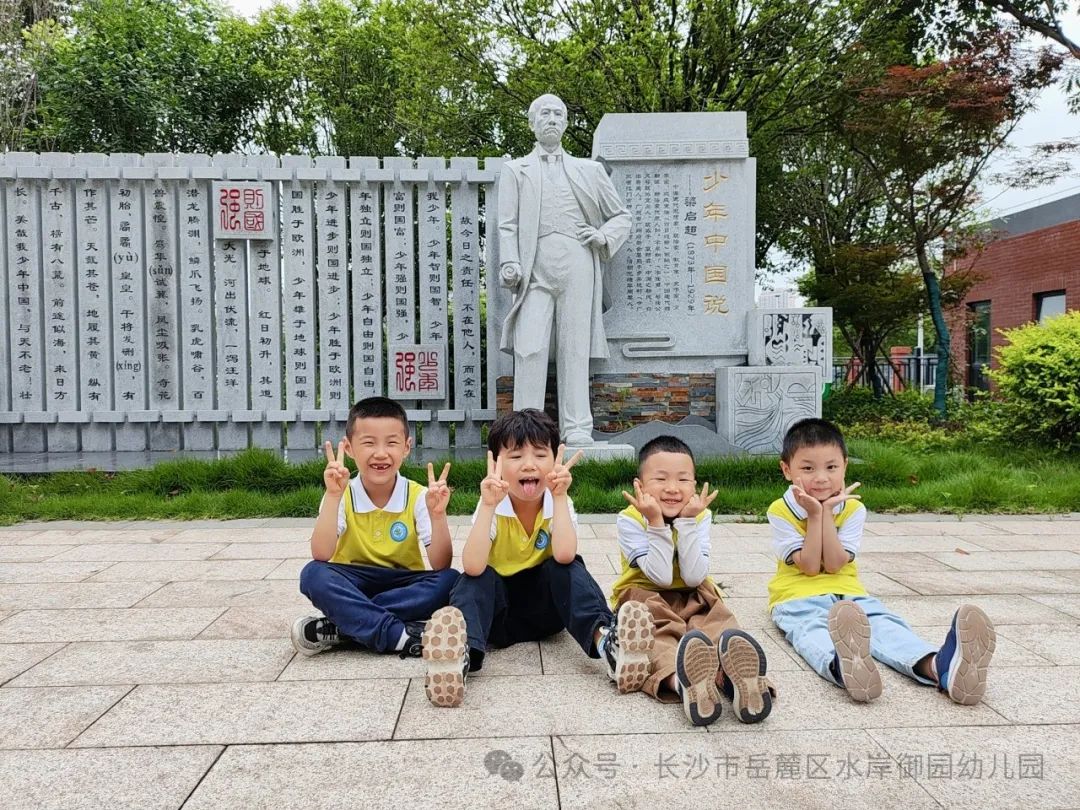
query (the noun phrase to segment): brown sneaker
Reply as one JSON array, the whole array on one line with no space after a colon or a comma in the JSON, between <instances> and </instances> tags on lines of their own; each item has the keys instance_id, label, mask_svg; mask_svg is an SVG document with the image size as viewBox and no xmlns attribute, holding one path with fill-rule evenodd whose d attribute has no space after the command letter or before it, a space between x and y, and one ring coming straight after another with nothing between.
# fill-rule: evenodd
<instances>
[{"instance_id":1,"label":"brown sneaker","mask_svg":"<svg viewBox=\"0 0 1080 810\"><path fill-rule=\"evenodd\" d=\"M723 672L723 691L732 702L733 712L741 722L751 724L763 721L771 712L775 690L766 676L767 663L765 654L759 643L745 631L736 629L723 631L717 646L720 665Z\"/></svg>"},{"instance_id":2,"label":"brown sneaker","mask_svg":"<svg viewBox=\"0 0 1080 810\"><path fill-rule=\"evenodd\" d=\"M639 691L647 679L650 671L650 655L654 642L654 621L646 606L639 601L627 601L620 606L610 625L598 644L598 651L607 666L609 677L615 682L620 693Z\"/></svg>"},{"instance_id":3,"label":"brown sneaker","mask_svg":"<svg viewBox=\"0 0 1080 810\"><path fill-rule=\"evenodd\" d=\"M469 668L468 644L464 616L456 607L448 606L436 610L425 626L422 637L422 657L428 663L424 684L425 692L431 704L441 707L457 707L464 701L465 683Z\"/></svg>"},{"instance_id":4,"label":"brown sneaker","mask_svg":"<svg viewBox=\"0 0 1080 810\"><path fill-rule=\"evenodd\" d=\"M686 717L694 726L706 726L716 721L722 713L719 691L716 686L719 663L715 647L707 635L699 630L690 630L680 640L676 654L676 681Z\"/></svg>"},{"instance_id":5,"label":"brown sneaker","mask_svg":"<svg viewBox=\"0 0 1080 810\"><path fill-rule=\"evenodd\" d=\"M855 602L843 600L835 603L828 613L828 629L836 651L843 685L853 700L860 702L869 702L879 697L882 691L881 678L871 654L871 628L866 614Z\"/></svg>"}]
</instances>

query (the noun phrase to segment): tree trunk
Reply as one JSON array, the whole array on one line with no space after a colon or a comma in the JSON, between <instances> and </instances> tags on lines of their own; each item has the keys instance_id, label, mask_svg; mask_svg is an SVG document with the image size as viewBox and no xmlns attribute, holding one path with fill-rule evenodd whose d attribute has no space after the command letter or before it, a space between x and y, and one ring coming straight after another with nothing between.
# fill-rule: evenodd
<instances>
[{"instance_id":1,"label":"tree trunk","mask_svg":"<svg viewBox=\"0 0 1080 810\"><path fill-rule=\"evenodd\" d=\"M937 335L937 354L938 362L935 381L934 406L942 420L946 417L947 389L951 343L948 328L943 315L940 286L936 275L930 265L925 244L918 244L916 250L918 261L927 292L930 313Z\"/></svg>"},{"instance_id":2,"label":"tree trunk","mask_svg":"<svg viewBox=\"0 0 1080 810\"><path fill-rule=\"evenodd\" d=\"M877 367L876 360L877 354L875 341L872 335L862 335L859 340L858 353L861 366L861 376L872 389L875 400L881 399L884 393L881 379Z\"/></svg>"}]
</instances>

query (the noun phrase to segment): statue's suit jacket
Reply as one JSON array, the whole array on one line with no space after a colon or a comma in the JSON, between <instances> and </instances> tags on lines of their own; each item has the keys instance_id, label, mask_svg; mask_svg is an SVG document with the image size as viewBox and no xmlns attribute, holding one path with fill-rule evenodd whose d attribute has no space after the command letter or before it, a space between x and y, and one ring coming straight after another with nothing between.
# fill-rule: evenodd
<instances>
[{"instance_id":1,"label":"statue's suit jacket","mask_svg":"<svg viewBox=\"0 0 1080 810\"><path fill-rule=\"evenodd\" d=\"M513 261L521 265L522 279L512 307L504 323L500 347L504 352L513 353L514 330L518 313L527 294L535 257L540 223L541 160L538 146L529 155L504 163L498 185L498 221L500 266ZM590 347L590 357L607 359L609 352L602 318L604 295L602 261L609 260L624 243L631 229L632 217L620 198L605 169L599 162L574 157L564 153L562 159L571 188L588 224L600 231L605 236L606 244L601 250L591 250L593 283Z\"/></svg>"}]
</instances>

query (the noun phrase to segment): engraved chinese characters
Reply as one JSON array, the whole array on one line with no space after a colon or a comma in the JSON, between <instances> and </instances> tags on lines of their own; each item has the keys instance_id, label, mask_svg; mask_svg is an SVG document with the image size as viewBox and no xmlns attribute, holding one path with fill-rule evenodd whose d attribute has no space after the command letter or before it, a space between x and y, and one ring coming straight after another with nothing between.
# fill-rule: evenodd
<instances>
[{"instance_id":1,"label":"engraved chinese characters","mask_svg":"<svg viewBox=\"0 0 1080 810\"><path fill-rule=\"evenodd\" d=\"M636 222L626 244L607 269L610 308L603 314L612 355L592 365L602 384L606 375L712 372L718 365L738 365L746 359L745 315L753 306L755 201L755 162L749 157L743 113L688 113L684 114L616 114L605 116L594 136L593 153L611 166L613 182L624 198Z\"/></svg>"}]
</instances>

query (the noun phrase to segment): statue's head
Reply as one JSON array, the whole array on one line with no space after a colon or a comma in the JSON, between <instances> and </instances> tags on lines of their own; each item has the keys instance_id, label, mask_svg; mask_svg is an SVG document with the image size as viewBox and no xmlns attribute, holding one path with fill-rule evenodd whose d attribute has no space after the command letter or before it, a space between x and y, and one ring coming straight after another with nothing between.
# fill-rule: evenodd
<instances>
[{"instance_id":1,"label":"statue's head","mask_svg":"<svg viewBox=\"0 0 1080 810\"><path fill-rule=\"evenodd\" d=\"M544 94L534 100L528 109L528 120L538 142L545 147L553 148L560 143L567 126L567 115L566 106L560 98L552 94Z\"/></svg>"}]
</instances>

